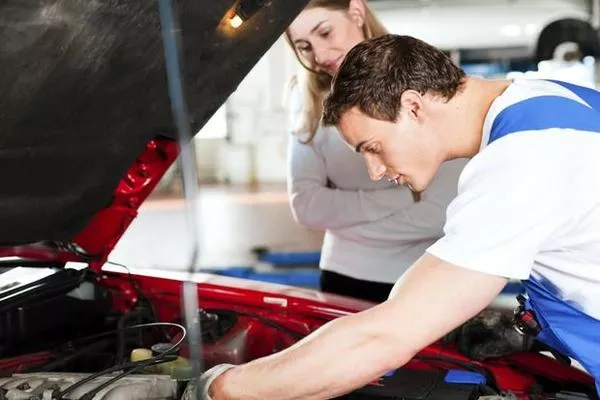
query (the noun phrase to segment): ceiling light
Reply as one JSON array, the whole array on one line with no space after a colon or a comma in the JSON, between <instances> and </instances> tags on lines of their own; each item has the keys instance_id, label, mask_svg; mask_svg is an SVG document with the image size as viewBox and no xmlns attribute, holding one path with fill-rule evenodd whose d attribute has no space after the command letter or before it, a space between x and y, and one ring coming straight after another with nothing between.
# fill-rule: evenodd
<instances>
[{"instance_id":1,"label":"ceiling light","mask_svg":"<svg viewBox=\"0 0 600 400\"><path fill-rule=\"evenodd\" d=\"M255 14L263 7L266 6L269 0L238 0L235 5L232 11L232 15L229 19L229 23L231 27L236 28L240 27L243 23L249 19Z\"/></svg>"},{"instance_id":2,"label":"ceiling light","mask_svg":"<svg viewBox=\"0 0 600 400\"><path fill-rule=\"evenodd\" d=\"M230 27L237 28L242 25L244 21L238 14L234 14L229 20Z\"/></svg>"}]
</instances>

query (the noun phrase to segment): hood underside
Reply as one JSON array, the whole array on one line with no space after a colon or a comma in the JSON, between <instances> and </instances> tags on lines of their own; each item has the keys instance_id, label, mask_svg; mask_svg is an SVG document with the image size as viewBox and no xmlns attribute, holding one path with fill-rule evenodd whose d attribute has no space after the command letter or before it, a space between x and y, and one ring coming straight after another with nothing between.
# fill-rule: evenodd
<instances>
[{"instance_id":1,"label":"hood underside","mask_svg":"<svg viewBox=\"0 0 600 400\"><path fill-rule=\"evenodd\" d=\"M158 137L176 138L169 98L157 0L5 0L0 3L0 158L0 245L17 245L43 241L70 242L101 210L113 203L116 186L151 140ZM308 0L273 0L262 5L254 15L236 29L227 24L235 0L173 0L180 27L182 67L186 98L193 132L197 132L234 90L239 83L303 7Z\"/></svg>"}]
</instances>

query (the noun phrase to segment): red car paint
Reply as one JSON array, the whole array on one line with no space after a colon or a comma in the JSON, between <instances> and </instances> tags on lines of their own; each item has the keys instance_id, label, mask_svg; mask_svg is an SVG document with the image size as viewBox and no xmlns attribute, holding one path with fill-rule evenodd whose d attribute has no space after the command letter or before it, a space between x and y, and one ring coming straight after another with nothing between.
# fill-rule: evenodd
<instances>
[{"instance_id":1,"label":"red car paint","mask_svg":"<svg viewBox=\"0 0 600 400\"><path fill-rule=\"evenodd\" d=\"M92 257L91 268L97 270L103 265L108 256L137 214L138 209L158 183L163 175L176 158L178 154L178 146L175 141L163 138L158 138L149 142L144 151L129 169L116 188L112 204L95 216L81 233L74 238L74 243L83 249L86 253Z\"/></svg>"}]
</instances>

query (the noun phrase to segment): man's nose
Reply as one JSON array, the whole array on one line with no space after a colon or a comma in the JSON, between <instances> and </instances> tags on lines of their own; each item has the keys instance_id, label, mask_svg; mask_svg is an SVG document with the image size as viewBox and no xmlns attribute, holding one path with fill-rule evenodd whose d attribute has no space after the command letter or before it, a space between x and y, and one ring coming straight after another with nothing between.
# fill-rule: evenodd
<instances>
[{"instance_id":1,"label":"man's nose","mask_svg":"<svg viewBox=\"0 0 600 400\"><path fill-rule=\"evenodd\" d=\"M373 155L366 154L365 157L367 167L369 176L371 180L378 181L384 177L386 173L386 167L378 158Z\"/></svg>"}]
</instances>

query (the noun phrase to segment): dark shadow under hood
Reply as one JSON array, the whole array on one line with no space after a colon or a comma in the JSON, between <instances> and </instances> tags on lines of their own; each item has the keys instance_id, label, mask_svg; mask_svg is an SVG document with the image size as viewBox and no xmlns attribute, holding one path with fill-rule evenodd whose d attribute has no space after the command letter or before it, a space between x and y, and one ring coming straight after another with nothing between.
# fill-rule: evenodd
<instances>
[{"instance_id":1,"label":"dark shadow under hood","mask_svg":"<svg viewBox=\"0 0 600 400\"><path fill-rule=\"evenodd\" d=\"M21 244L39 241L68 241L81 230L98 211L110 203L114 188L149 140L157 136L176 137L169 100L157 0L2 0L0 4L0 239L0 244ZM181 29L183 68L188 105L193 131L197 131L212 115L304 6L307 0L273 0L262 5L257 13L235 30L222 20L234 6L234 0L174 0Z\"/></svg>"}]
</instances>

